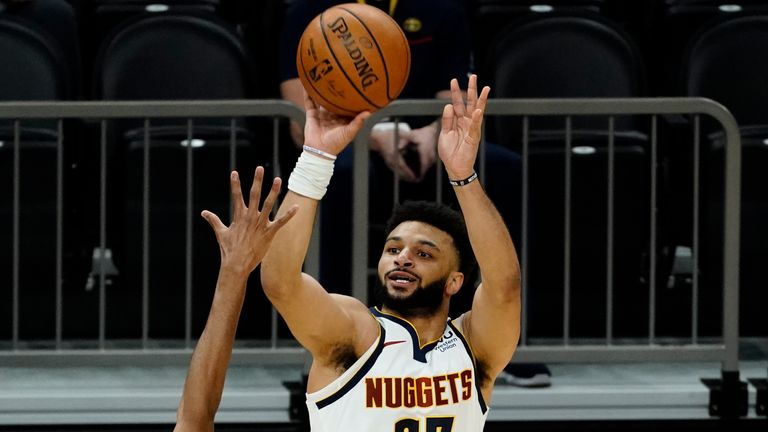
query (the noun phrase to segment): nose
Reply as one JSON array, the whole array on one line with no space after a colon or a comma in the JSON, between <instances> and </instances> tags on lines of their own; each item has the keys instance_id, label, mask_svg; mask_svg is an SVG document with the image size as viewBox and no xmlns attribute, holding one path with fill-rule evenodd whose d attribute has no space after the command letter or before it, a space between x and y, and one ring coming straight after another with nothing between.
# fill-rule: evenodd
<instances>
[{"instance_id":1,"label":"nose","mask_svg":"<svg viewBox=\"0 0 768 432\"><path fill-rule=\"evenodd\" d=\"M413 267L413 261L410 252L407 248L403 248L400 252L395 258L395 265L399 267Z\"/></svg>"}]
</instances>

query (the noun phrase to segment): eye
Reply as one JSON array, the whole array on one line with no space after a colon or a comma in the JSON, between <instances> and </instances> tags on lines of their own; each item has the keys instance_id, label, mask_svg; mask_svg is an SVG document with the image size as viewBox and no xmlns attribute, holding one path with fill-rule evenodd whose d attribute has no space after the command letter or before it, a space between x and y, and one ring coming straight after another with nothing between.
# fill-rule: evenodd
<instances>
[{"instance_id":1,"label":"eye","mask_svg":"<svg viewBox=\"0 0 768 432\"><path fill-rule=\"evenodd\" d=\"M385 249L385 252L389 254L398 254L400 251L400 249L395 247L390 247Z\"/></svg>"},{"instance_id":2,"label":"eye","mask_svg":"<svg viewBox=\"0 0 768 432\"><path fill-rule=\"evenodd\" d=\"M418 254L419 257L424 258L430 258L433 256L427 252L423 251L419 251Z\"/></svg>"}]
</instances>

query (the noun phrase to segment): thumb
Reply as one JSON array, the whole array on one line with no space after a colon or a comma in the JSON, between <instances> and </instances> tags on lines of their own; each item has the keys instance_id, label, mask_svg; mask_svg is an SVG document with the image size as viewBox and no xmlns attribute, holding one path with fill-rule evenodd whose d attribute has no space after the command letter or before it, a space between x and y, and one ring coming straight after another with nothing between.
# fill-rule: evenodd
<instances>
[{"instance_id":1,"label":"thumb","mask_svg":"<svg viewBox=\"0 0 768 432\"><path fill-rule=\"evenodd\" d=\"M446 104L443 111L441 123L441 132L445 133L449 131L453 128L454 116L455 116L453 106L452 104Z\"/></svg>"},{"instance_id":2,"label":"thumb","mask_svg":"<svg viewBox=\"0 0 768 432\"><path fill-rule=\"evenodd\" d=\"M216 233L222 229L226 228L218 216L207 210L201 211L201 216L205 219L214 231Z\"/></svg>"},{"instance_id":3,"label":"thumb","mask_svg":"<svg viewBox=\"0 0 768 432\"><path fill-rule=\"evenodd\" d=\"M368 111L364 111L357 114L354 118L348 125L348 127L355 136L362 127L365 121L372 114Z\"/></svg>"}]
</instances>

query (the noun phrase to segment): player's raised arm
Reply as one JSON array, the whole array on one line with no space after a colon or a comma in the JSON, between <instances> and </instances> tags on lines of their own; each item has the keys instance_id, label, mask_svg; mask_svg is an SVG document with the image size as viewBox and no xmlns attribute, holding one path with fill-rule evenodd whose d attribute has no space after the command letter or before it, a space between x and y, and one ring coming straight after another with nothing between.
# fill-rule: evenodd
<instances>
[{"instance_id":1,"label":"player's raised arm","mask_svg":"<svg viewBox=\"0 0 768 432\"><path fill-rule=\"evenodd\" d=\"M518 259L510 234L499 213L482 188L473 168L479 147L484 109L490 89L486 86L478 97L477 90L477 76L470 77L465 104L456 80L451 81L452 101L444 109L438 147L439 155L445 166L464 215L471 244L480 269L482 281L475 294L471 311L464 318L464 330L477 357L487 366L491 385L495 377L510 360L518 342L520 330L520 273Z\"/></svg>"},{"instance_id":2,"label":"player's raised arm","mask_svg":"<svg viewBox=\"0 0 768 432\"><path fill-rule=\"evenodd\" d=\"M302 273L302 265L305 259L318 204L324 193L332 174L335 155L339 154L353 139L370 113L361 113L352 119L335 115L317 107L313 101L305 95L306 120L304 149L289 180L288 186L289 190L278 212L278 217L295 205L301 210L276 237L274 244L264 259L261 272L262 284L267 296L286 321L297 340L312 353L315 360L321 362L329 359L333 350L341 346L354 345L360 355L377 336L373 320L369 319L373 336L371 340L360 341L355 339L357 334L367 329L356 326L355 315L368 317L366 307L354 299L329 295L319 283L310 276Z\"/></svg>"},{"instance_id":3,"label":"player's raised arm","mask_svg":"<svg viewBox=\"0 0 768 432\"><path fill-rule=\"evenodd\" d=\"M235 171L230 177L234 216L229 228L214 214L205 210L202 214L214 230L221 254L220 268L212 305L205 328L193 353L178 410L175 431L196 432L213 430L214 418L220 402L237 326L245 294L247 279L262 259L276 233L296 212L296 208L290 209L273 222L268 219L280 189L280 179L275 179L270 193L264 203L263 209L259 210L260 193L264 172L263 167L257 167L247 206L243 200L239 178Z\"/></svg>"}]
</instances>

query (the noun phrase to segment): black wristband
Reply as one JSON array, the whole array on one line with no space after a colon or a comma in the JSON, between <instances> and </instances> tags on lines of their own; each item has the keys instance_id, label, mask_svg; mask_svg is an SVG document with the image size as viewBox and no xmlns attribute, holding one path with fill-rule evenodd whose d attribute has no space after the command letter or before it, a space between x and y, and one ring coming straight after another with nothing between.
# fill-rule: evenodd
<instances>
[{"instance_id":1,"label":"black wristband","mask_svg":"<svg viewBox=\"0 0 768 432\"><path fill-rule=\"evenodd\" d=\"M463 186L468 184L472 182L478 178L478 177L477 173L473 171L473 173L467 178L460 180L455 180L449 179L449 183L453 186Z\"/></svg>"}]
</instances>

